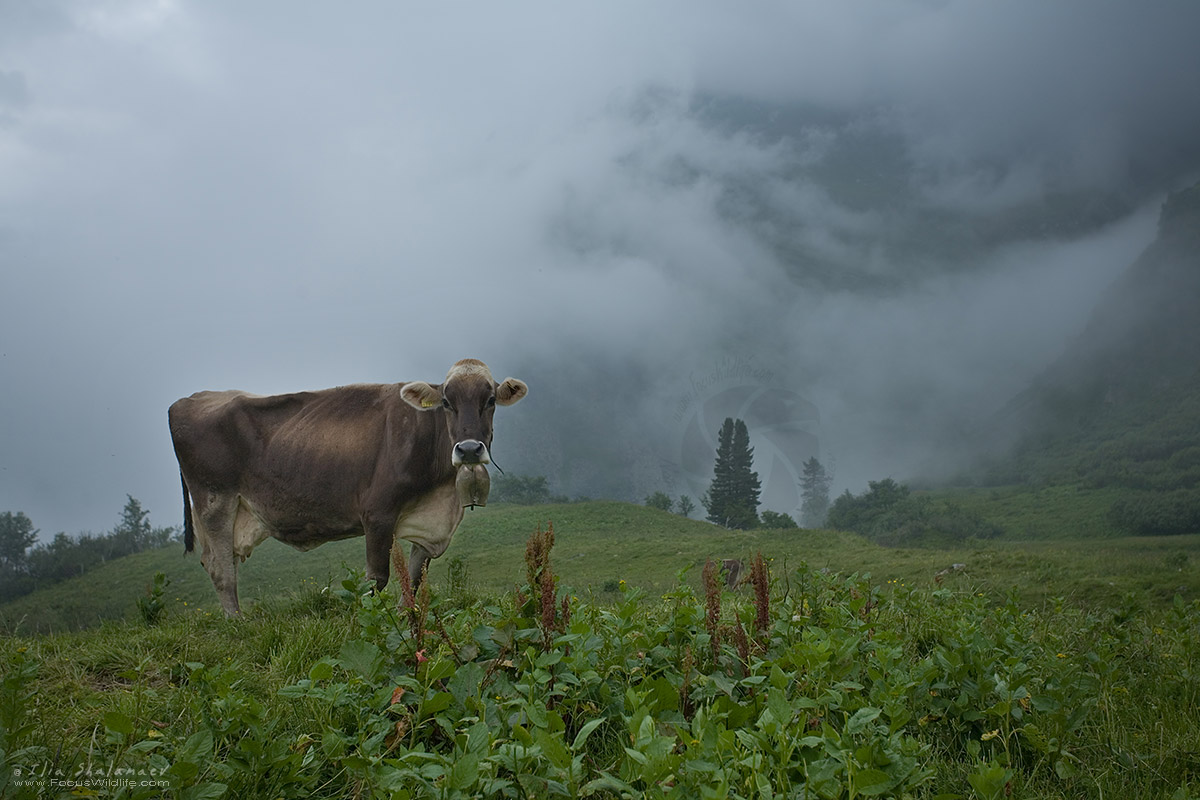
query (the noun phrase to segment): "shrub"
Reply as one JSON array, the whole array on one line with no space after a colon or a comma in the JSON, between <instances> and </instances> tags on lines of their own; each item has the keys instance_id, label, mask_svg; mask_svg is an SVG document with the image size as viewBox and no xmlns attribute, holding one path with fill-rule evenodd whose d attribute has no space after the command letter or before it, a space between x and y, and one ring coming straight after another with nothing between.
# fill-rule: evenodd
<instances>
[{"instance_id":1,"label":"shrub","mask_svg":"<svg viewBox=\"0 0 1200 800\"><path fill-rule=\"evenodd\" d=\"M664 511L670 512L673 505L673 501L670 496L660 491L657 491L645 498L644 505Z\"/></svg>"},{"instance_id":2,"label":"shrub","mask_svg":"<svg viewBox=\"0 0 1200 800\"><path fill-rule=\"evenodd\" d=\"M546 476L533 476L507 475L500 473L491 478L490 497L492 502L525 505L547 504L555 501L550 492Z\"/></svg>"},{"instance_id":3,"label":"shrub","mask_svg":"<svg viewBox=\"0 0 1200 800\"><path fill-rule=\"evenodd\" d=\"M1175 535L1200 531L1200 490L1191 489L1166 492L1143 492L1122 497L1115 501L1110 508L1109 516L1113 525L1133 535Z\"/></svg>"},{"instance_id":4,"label":"shrub","mask_svg":"<svg viewBox=\"0 0 1200 800\"><path fill-rule=\"evenodd\" d=\"M766 510L761 513L761 527L771 529L788 529L799 528L796 522L789 514Z\"/></svg>"},{"instance_id":5,"label":"shrub","mask_svg":"<svg viewBox=\"0 0 1200 800\"><path fill-rule=\"evenodd\" d=\"M886 479L869 483L869 490L858 497L846 492L835 501L829 513L828 522L831 527L853 531L884 545L941 545L957 543L970 539L994 538L1003 532L999 526L983 518L979 513L965 510L956 504L947 502L936 503L925 497L913 497L907 486Z\"/></svg>"}]
</instances>

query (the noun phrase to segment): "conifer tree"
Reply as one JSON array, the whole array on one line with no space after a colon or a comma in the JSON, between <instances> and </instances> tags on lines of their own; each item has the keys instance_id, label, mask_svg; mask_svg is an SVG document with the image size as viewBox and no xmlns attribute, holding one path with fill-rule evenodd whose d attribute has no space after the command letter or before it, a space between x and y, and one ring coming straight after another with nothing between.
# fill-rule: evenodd
<instances>
[{"instance_id":1,"label":"conifer tree","mask_svg":"<svg viewBox=\"0 0 1200 800\"><path fill-rule=\"evenodd\" d=\"M801 488L802 505L801 510L801 525L806 528L817 528L824 525L830 507L829 490L832 479L815 456L807 460L802 467Z\"/></svg>"},{"instance_id":2,"label":"conifer tree","mask_svg":"<svg viewBox=\"0 0 1200 800\"><path fill-rule=\"evenodd\" d=\"M726 418L720 431L713 480L702 501L708 513L708 520L727 527L744 529L758 526L757 510L761 491L761 483L756 472L752 470L753 450L750 446L748 431L743 420Z\"/></svg>"}]
</instances>

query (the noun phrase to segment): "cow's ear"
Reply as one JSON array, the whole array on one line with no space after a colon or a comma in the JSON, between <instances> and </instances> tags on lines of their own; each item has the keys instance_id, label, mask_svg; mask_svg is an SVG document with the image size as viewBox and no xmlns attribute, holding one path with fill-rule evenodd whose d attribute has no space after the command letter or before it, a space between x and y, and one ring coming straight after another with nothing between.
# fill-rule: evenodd
<instances>
[{"instance_id":1,"label":"cow's ear","mask_svg":"<svg viewBox=\"0 0 1200 800\"><path fill-rule=\"evenodd\" d=\"M528 391L528 387L524 382L514 378L509 377L498 385L495 394L497 404L503 406L512 405L524 397Z\"/></svg>"},{"instance_id":2,"label":"cow's ear","mask_svg":"<svg viewBox=\"0 0 1200 800\"><path fill-rule=\"evenodd\" d=\"M426 411L441 408L441 396L439 387L420 381L405 383L401 389L401 397L409 404L417 409Z\"/></svg>"}]
</instances>

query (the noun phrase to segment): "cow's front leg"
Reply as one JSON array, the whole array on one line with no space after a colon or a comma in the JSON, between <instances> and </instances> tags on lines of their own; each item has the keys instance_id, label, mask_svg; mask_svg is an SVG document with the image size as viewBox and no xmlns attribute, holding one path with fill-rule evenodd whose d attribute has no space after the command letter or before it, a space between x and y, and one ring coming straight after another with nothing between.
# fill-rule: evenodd
<instances>
[{"instance_id":1,"label":"cow's front leg","mask_svg":"<svg viewBox=\"0 0 1200 800\"><path fill-rule=\"evenodd\" d=\"M390 557L394 535L394 524L382 524L377 522L367 526L365 535L366 547L367 576L369 580L374 581L376 591L382 591L389 582L390 572Z\"/></svg>"}]
</instances>

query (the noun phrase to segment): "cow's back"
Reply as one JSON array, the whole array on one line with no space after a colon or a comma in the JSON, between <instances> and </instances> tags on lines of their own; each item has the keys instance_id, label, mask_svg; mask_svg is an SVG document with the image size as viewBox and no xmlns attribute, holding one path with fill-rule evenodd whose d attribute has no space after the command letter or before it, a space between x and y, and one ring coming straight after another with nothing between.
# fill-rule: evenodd
<instances>
[{"instance_id":1,"label":"cow's back","mask_svg":"<svg viewBox=\"0 0 1200 800\"><path fill-rule=\"evenodd\" d=\"M280 428L304 406L305 393L265 397L241 391L202 391L177 401L168 409L169 425L176 454L182 470L189 480L214 490L236 488L245 470L257 462L266 445Z\"/></svg>"},{"instance_id":2,"label":"cow's back","mask_svg":"<svg viewBox=\"0 0 1200 800\"><path fill-rule=\"evenodd\" d=\"M185 475L212 489L236 489L256 494L265 483L289 493L311 493L313 488L345 481L352 473L359 479L373 471L387 414L389 386L363 384L319 391L265 396L238 391L199 392L176 402L169 410L169 421L177 456ZM289 481L313 484L309 486L289 486Z\"/></svg>"}]
</instances>

